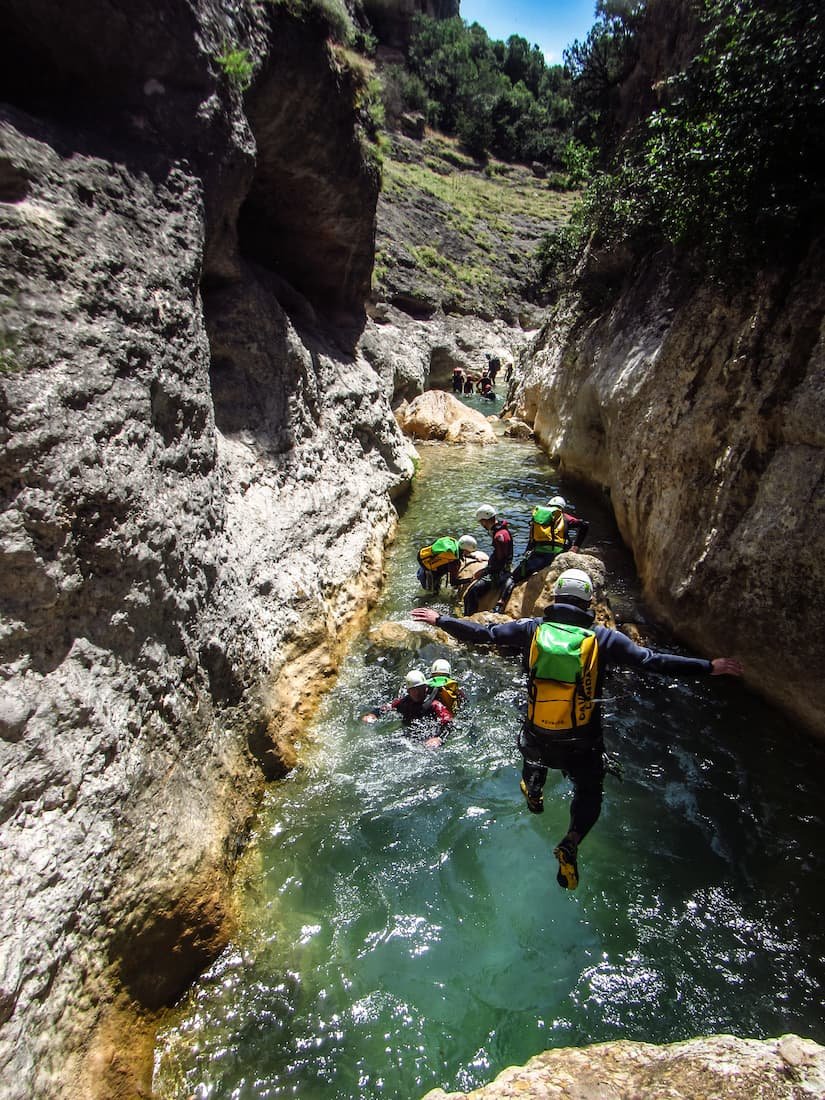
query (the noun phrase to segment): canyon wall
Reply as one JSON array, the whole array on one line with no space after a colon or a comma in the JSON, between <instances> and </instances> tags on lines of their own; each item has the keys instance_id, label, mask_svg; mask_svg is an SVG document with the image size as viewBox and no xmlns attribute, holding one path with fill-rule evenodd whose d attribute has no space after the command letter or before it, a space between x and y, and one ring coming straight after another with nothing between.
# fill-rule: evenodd
<instances>
[{"instance_id":1,"label":"canyon wall","mask_svg":"<svg viewBox=\"0 0 825 1100\"><path fill-rule=\"evenodd\" d=\"M651 609L703 655L737 654L745 663L747 683L819 735L825 735L825 683L814 671L825 664L825 302L821 276L825 249L818 239L803 258L730 288L677 273L665 257L647 259L630 275L594 256L581 290L564 295L548 325L523 358L521 380L512 402L516 414L534 425L539 441L567 473L608 489L623 538L632 549Z\"/></svg>"},{"instance_id":2,"label":"canyon wall","mask_svg":"<svg viewBox=\"0 0 825 1100\"><path fill-rule=\"evenodd\" d=\"M93 0L78 11L41 0L10 0L0 15L0 494L0 669L0 821L4 888L0 956L0 1075L6 1097L133 1096L149 1088L153 1014L174 999L222 945L232 927L229 880L264 781L295 764L295 738L380 583L383 548L396 520L390 498L408 485L413 466L377 375L356 348L371 271L378 178L358 129L357 78L328 44L322 21L295 22L275 5Z\"/></svg>"}]
</instances>

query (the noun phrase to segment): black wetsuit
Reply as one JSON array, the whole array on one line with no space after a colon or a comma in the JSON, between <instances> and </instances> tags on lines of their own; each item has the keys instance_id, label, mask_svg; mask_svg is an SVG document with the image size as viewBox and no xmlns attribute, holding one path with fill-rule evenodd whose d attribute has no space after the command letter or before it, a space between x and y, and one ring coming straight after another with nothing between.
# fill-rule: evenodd
<instances>
[{"instance_id":1,"label":"black wetsuit","mask_svg":"<svg viewBox=\"0 0 825 1100\"><path fill-rule=\"evenodd\" d=\"M530 618L489 625L440 615L436 624L447 633L461 641L475 645L489 644L520 651L526 669L533 635L543 620L594 629L598 644L598 668L595 696L597 701L590 721L570 735L564 734L536 736L525 724L519 734L518 747L524 759L522 776L531 798L540 799L549 767L562 771L573 782L573 798L571 804L570 831L583 838L599 818L602 801L604 769L600 702L605 671L614 666L634 667L642 670L674 675L709 674L713 666L709 660L656 652L637 645L621 632L594 624L594 614L569 604L555 603L548 608L543 618Z\"/></svg>"}]
</instances>

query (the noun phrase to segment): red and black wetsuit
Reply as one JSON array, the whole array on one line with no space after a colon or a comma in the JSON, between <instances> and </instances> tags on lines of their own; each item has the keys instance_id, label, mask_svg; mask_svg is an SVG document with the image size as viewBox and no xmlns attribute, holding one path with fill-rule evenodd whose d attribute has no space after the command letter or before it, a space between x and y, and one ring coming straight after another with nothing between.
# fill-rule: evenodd
<instances>
[{"instance_id":1,"label":"red and black wetsuit","mask_svg":"<svg viewBox=\"0 0 825 1100\"><path fill-rule=\"evenodd\" d=\"M443 740L446 736L453 717L445 705L428 693L422 701L416 701L408 693L392 701L390 707L401 716L404 726L426 725L429 729L420 735L421 741L433 736L432 722L437 723L438 730L437 735Z\"/></svg>"},{"instance_id":2,"label":"red and black wetsuit","mask_svg":"<svg viewBox=\"0 0 825 1100\"><path fill-rule=\"evenodd\" d=\"M494 523L490 531L493 545L493 550L487 569L480 574L480 578L467 592L464 602L464 613L469 616L477 611L481 597L494 587L500 590L506 585L509 579L514 547L512 538L507 521L500 520Z\"/></svg>"}]
</instances>

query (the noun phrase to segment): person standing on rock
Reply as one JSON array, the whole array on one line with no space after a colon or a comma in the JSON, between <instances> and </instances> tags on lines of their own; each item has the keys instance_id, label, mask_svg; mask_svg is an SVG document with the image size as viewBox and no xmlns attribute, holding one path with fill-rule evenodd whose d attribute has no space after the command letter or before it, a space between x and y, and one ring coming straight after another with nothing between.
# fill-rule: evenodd
<instances>
[{"instance_id":1,"label":"person standing on rock","mask_svg":"<svg viewBox=\"0 0 825 1100\"><path fill-rule=\"evenodd\" d=\"M488 364L489 376L494 386L495 384L496 378L501 366L501 359L496 355L488 355Z\"/></svg>"},{"instance_id":2,"label":"person standing on rock","mask_svg":"<svg viewBox=\"0 0 825 1100\"><path fill-rule=\"evenodd\" d=\"M502 590L509 579L513 555L513 542L507 521L498 519L494 508L489 505L481 505L476 512L476 519L492 536L493 551L487 569L478 574L478 581L468 589L464 599L464 615L471 615L477 612L481 598L491 589Z\"/></svg>"},{"instance_id":3,"label":"person standing on rock","mask_svg":"<svg viewBox=\"0 0 825 1100\"><path fill-rule=\"evenodd\" d=\"M563 496L552 497L546 507L538 506L532 512L529 538L524 558L519 562L502 590L501 596L493 610L499 613L503 612L514 587L527 581L529 577L549 566L557 555L566 551L579 553L589 530L589 522L565 511L567 504Z\"/></svg>"},{"instance_id":4,"label":"person standing on rock","mask_svg":"<svg viewBox=\"0 0 825 1100\"><path fill-rule=\"evenodd\" d=\"M432 609L414 608L412 618L436 626L457 639L473 645L492 645L520 651L528 674L526 716L518 737L518 748L524 758L520 786L530 812L540 815L544 810L543 790L549 768L561 771L573 784L568 831L552 851L558 863L557 880L562 888L575 889L579 881L578 848L601 814L605 769L601 714L602 689L606 672L613 667L629 667L673 676L720 675L741 676L744 670L738 660L726 657L707 660L656 652L637 645L619 631L594 624L594 613L589 609L594 590L590 576L581 569L563 570L554 584L554 602L545 609L543 618L529 618L491 625L440 615Z\"/></svg>"}]
</instances>

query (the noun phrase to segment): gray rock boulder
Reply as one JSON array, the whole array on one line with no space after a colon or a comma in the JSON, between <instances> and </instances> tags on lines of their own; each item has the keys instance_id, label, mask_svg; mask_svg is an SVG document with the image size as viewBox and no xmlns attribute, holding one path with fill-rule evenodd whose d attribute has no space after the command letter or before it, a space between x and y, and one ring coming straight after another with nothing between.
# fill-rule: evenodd
<instances>
[{"instance_id":1,"label":"gray rock boulder","mask_svg":"<svg viewBox=\"0 0 825 1100\"><path fill-rule=\"evenodd\" d=\"M408 435L420 440L435 440L453 443L478 443L487 445L497 443L495 432L484 416L445 391L433 390L420 395L410 402L402 404L396 411L396 418L402 430Z\"/></svg>"}]
</instances>

